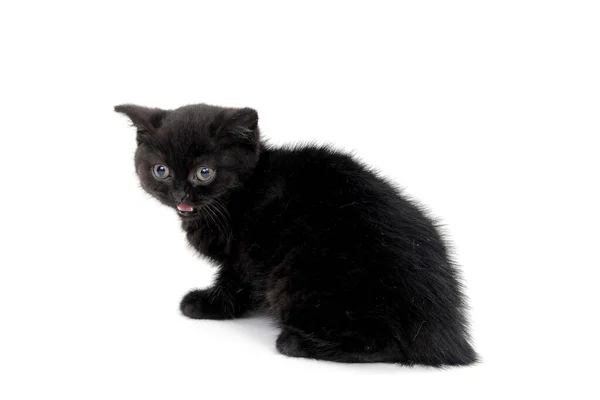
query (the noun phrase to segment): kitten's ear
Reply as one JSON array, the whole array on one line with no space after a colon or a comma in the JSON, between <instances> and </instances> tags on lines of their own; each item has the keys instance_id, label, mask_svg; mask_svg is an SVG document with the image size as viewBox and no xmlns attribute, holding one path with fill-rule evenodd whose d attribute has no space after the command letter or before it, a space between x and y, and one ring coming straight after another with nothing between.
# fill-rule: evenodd
<instances>
[{"instance_id":1,"label":"kitten's ear","mask_svg":"<svg viewBox=\"0 0 600 400\"><path fill-rule=\"evenodd\" d=\"M256 142L258 141L259 134L258 123L258 114L253 108L245 108L241 109L237 109L227 112L224 117L224 122L217 131L218 134L225 132L237 136L241 139Z\"/></svg>"},{"instance_id":2,"label":"kitten's ear","mask_svg":"<svg viewBox=\"0 0 600 400\"><path fill-rule=\"evenodd\" d=\"M166 110L155 108L151 108L129 104L124 104L113 107L115 111L126 115L137 129L138 135L142 134L153 133L159 128L165 115L168 114Z\"/></svg>"}]
</instances>

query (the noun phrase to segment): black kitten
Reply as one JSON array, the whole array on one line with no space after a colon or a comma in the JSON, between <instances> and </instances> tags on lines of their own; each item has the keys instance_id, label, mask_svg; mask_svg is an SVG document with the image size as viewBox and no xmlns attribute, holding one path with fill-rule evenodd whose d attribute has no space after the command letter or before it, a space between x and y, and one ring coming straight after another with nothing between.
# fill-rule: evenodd
<instances>
[{"instance_id":1,"label":"black kitten","mask_svg":"<svg viewBox=\"0 0 600 400\"><path fill-rule=\"evenodd\" d=\"M201 104L187 106L171 111L128 105L116 106L115 110L128 116L137 129L136 170L143 188L160 201L178 212L190 243L219 267L215 285L209 289L189 292L181 301L181 312L190 318L207 319L237 318L250 310L265 310L277 320L282 330L276 342L277 349L285 355L345 362L388 362L437 366L471 364L477 359L469 342L458 271L449 258L446 247L433 222L417 207L386 181L349 156L326 147L308 146L276 149L260 142L257 113L252 109L230 109Z\"/></svg>"}]
</instances>

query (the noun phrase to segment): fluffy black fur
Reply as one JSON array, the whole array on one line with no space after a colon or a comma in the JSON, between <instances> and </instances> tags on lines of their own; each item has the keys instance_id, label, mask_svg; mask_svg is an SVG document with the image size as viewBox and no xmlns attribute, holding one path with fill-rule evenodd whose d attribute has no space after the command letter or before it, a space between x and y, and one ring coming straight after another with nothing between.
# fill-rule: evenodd
<instances>
[{"instance_id":1,"label":"fluffy black fur","mask_svg":"<svg viewBox=\"0 0 600 400\"><path fill-rule=\"evenodd\" d=\"M144 189L164 204L176 210L180 201L194 207L194 212L181 215L182 225L192 246L219 266L216 281L210 289L191 291L181 302L181 312L190 318L205 319L236 318L251 310L265 310L276 319L282 330L276 342L277 349L285 355L345 362L385 362L436 366L472 364L477 359L469 341L458 271L449 258L445 244L434 224L417 205L408 200L394 187L352 157L327 147L313 146L273 148L260 140L257 113L251 109L230 109L200 104L168 111L131 105L116 106L115 111L128 115L137 130L136 170ZM207 166L215 170L214 180L202 183L193 175L197 168ZM156 178L152 171L156 164L168 165L171 175L166 179Z\"/></svg>"}]
</instances>

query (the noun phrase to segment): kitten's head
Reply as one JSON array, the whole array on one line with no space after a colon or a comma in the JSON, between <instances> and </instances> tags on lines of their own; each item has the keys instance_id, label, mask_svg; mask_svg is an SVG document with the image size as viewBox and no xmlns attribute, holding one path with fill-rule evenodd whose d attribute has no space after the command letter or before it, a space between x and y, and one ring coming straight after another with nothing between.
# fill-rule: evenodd
<instances>
[{"instance_id":1,"label":"kitten's head","mask_svg":"<svg viewBox=\"0 0 600 400\"><path fill-rule=\"evenodd\" d=\"M164 204L177 210L182 217L193 218L203 206L228 196L232 191L241 186L246 178L250 175L258 160L259 142L258 116L255 110L248 108L239 109L218 107L201 104L182 107L175 110L165 110L134 105L117 105L114 110L128 116L136 129L138 146L135 156L135 168L143 189Z\"/></svg>"}]
</instances>

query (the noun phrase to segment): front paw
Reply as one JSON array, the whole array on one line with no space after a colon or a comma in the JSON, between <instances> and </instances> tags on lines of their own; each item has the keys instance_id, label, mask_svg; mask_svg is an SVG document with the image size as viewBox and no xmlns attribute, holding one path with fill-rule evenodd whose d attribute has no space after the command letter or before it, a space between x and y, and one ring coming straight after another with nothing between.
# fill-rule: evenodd
<instances>
[{"instance_id":1,"label":"front paw","mask_svg":"<svg viewBox=\"0 0 600 400\"><path fill-rule=\"evenodd\" d=\"M180 304L180 309L183 315L195 319L199 319L208 318L205 311L206 311L207 299L206 300L207 295L206 291L202 290L194 290L185 295L182 300Z\"/></svg>"},{"instance_id":2,"label":"front paw","mask_svg":"<svg viewBox=\"0 0 600 400\"><path fill-rule=\"evenodd\" d=\"M239 300L244 298L240 296L244 293L241 289L232 294L222 286L216 286L208 289L192 291L183 297L180 306L182 314L190 318L197 319L229 319L238 317L244 313L248 308L247 304Z\"/></svg>"}]
</instances>

